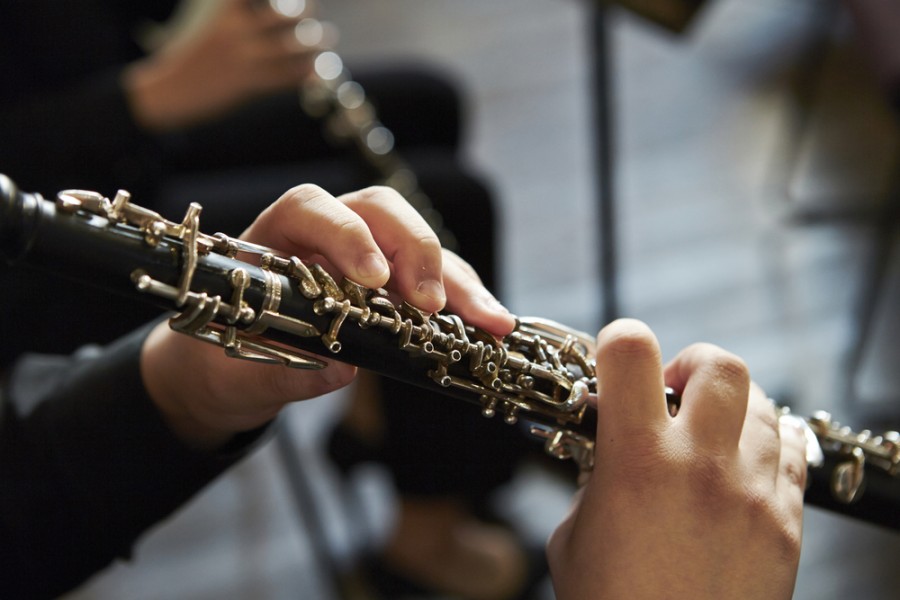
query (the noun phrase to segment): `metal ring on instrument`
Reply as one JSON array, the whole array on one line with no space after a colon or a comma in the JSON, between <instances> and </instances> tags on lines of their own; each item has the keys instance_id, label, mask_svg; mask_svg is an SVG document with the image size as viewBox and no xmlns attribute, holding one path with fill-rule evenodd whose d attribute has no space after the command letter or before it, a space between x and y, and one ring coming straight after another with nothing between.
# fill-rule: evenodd
<instances>
[{"instance_id":1,"label":"metal ring on instrument","mask_svg":"<svg viewBox=\"0 0 900 600\"><path fill-rule=\"evenodd\" d=\"M261 309L255 322L244 331L249 334L259 334L263 332L267 329L267 325L262 318L265 313L276 313L281 303L282 295L282 284L278 275L267 270L262 270L265 280L265 295Z\"/></svg>"}]
</instances>

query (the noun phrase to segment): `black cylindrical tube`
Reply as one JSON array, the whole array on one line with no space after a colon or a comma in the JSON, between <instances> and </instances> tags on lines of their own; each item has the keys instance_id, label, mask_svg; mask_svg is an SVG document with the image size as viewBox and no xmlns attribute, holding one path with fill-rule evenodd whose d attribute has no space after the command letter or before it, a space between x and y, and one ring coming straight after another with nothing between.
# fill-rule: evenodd
<instances>
[{"instance_id":1,"label":"black cylindrical tube","mask_svg":"<svg viewBox=\"0 0 900 600\"><path fill-rule=\"evenodd\" d=\"M862 487L855 500L849 503L840 500L832 491L832 479L836 469L844 459L834 455L826 455L824 465L809 470L809 485L804 498L805 502L810 505L882 526L900 530L900 482L897 477L876 468L866 469Z\"/></svg>"}]
</instances>

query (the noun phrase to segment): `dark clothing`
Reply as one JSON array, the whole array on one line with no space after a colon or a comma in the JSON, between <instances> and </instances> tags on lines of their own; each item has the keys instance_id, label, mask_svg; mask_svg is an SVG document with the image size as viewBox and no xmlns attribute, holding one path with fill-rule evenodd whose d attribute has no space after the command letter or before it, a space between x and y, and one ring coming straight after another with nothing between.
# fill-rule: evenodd
<instances>
[{"instance_id":1,"label":"dark clothing","mask_svg":"<svg viewBox=\"0 0 900 600\"><path fill-rule=\"evenodd\" d=\"M162 151L158 141L143 133L134 123L119 81L123 65L144 55L133 39L137 29L149 20L164 20L172 11L178 0L157 0L133 2L110 0L81 0L72 3L59 0L9 0L0 4L0 21L4 30L0 40L0 128L0 163L4 172L19 184L21 189L52 195L65 187L80 187L115 194L104 189L112 183L137 192L152 184L161 169Z\"/></svg>"},{"instance_id":2,"label":"dark clothing","mask_svg":"<svg viewBox=\"0 0 900 600\"><path fill-rule=\"evenodd\" d=\"M172 513L211 480L246 454L259 433L242 434L226 449L214 455L190 449L171 433L143 388L138 363L140 349L149 328L144 328L104 349L93 347L68 357L26 356L20 361L3 390L0 430L0 543L0 597L12 600L54 597L78 585L116 559L127 558L140 534Z\"/></svg>"}]
</instances>

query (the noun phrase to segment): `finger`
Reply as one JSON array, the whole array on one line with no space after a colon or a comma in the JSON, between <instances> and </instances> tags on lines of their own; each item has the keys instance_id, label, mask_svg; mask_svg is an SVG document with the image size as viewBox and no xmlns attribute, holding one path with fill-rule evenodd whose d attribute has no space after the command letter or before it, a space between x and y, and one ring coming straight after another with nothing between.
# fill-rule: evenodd
<instances>
[{"instance_id":1,"label":"finger","mask_svg":"<svg viewBox=\"0 0 900 600\"><path fill-rule=\"evenodd\" d=\"M376 288L386 285L390 275L390 268L369 227L361 216L317 186L306 184L291 189L263 212L241 237L245 239L303 258L313 254L320 254L351 280L367 287Z\"/></svg>"},{"instance_id":2,"label":"finger","mask_svg":"<svg viewBox=\"0 0 900 600\"><path fill-rule=\"evenodd\" d=\"M464 322L484 330L497 337L501 337L511 332L515 326L515 318L483 285L475 270L456 254L445 250L443 264L444 283L447 295L447 309L461 317Z\"/></svg>"},{"instance_id":3,"label":"finger","mask_svg":"<svg viewBox=\"0 0 900 600\"><path fill-rule=\"evenodd\" d=\"M312 44L304 42L299 36L297 26L291 26L266 31L257 36L245 45L243 49L246 55L248 64L252 65L259 69L268 69L270 78L274 75L284 73L291 74L301 67L306 70L311 70L315 58L325 47L317 43ZM257 78L266 78L257 73Z\"/></svg>"},{"instance_id":4,"label":"finger","mask_svg":"<svg viewBox=\"0 0 900 600\"><path fill-rule=\"evenodd\" d=\"M250 15L246 22L250 36L258 40L293 38L297 42L295 31L301 21L305 19L309 13L307 4L299 0L280 0L269 2L265 0L261 0L260 5L251 11Z\"/></svg>"},{"instance_id":5,"label":"finger","mask_svg":"<svg viewBox=\"0 0 900 600\"><path fill-rule=\"evenodd\" d=\"M759 386L751 381L746 412L739 443L741 462L752 477L761 495L769 497L774 491L778 474L778 468L781 452L781 444L778 418L779 414L774 403Z\"/></svg>"},{"instance_id":6,"label":"finger","mask_svg":"<svg viewBox=\"0 0 900 600\"><path fill-rule=\"evenodd\" d=\"M776 491L787 504L789 508L801 511L808 472L808 465L806 455L807 442L804 426L794 421L799 418L790 415L779 419L780 451Z\"/></svg>"},{"instance_id":7,"label":"finger","mask_svg":"<svg viewBox=\"0 0 900 600\"><path fill-rule=\"evenodd\" d=\"M761 474L771 473L773 482L781 450L781 443L779 437L779 414L775 405L758 385L751 382L747 411L741 435L740 444L742 454L752 463L750 467Z\"/></svg>"},{"instance_id":8,"label":"finger","mask_svg":"<svg viewBox=\"0 0 900 600\"><path fill-rule=\"evenodd\" d=\"M294 402L319 397L348 385L355 377L357 369L351 365L330 360L325 368L317 370L301 370L284 367L273 367L269 365L252 364L247 366L248 369L254 368L260 397L265 398L267 403L276 408L290 402Z\"/></svg>"},{"instance_id":9,"label":"finger","mask_svg":"<svg viewBox=\"0 0 900 600\"><path fill-rule=\"evenodd\" d=\"M654 335L643 322L623 318L608 325L599 334L597 339L598 423L598 441L608 439L616 431L622 431L626 434L660 426L668 421L662 372L660 348Z\"/></svg>"},{"instance_id":10,"label":"finger","mask_svg":"<svg viewBox=\"0 0 900 600\"><path fill-rule=\"evenodd\" d=\"M698 443L715 452L723 450L737 450L747 409L750 386L749 372L744 362L738 357L712 344L694 344L681 352L666 369L666 382L677 391L681 390L681 404L678 414L678 422L689 430L692 438Z\"/></svg>"},{"instance_id":11,"label":"finger","mask_svg":"<svg viewBox=\"0 0 900 600\"><path fill-rule=\"evenodd\" d=\"M247 53L259 64L288 59L294 60L303 59L310 61L314 58L315 54L325 49L320 43L314 44L305 43L298 35L296 27L291 27L281 30L273 31L255 40L253 45L248 45Z\"/></svg>"},{"instance_id":12,"label":"finger","mask_svg":"<svg viewBox=\"0 0 900 600\"><path fill-rule=\"evenodd\" d=\"M392 265L392 287L405 300L417 308L429 312L434 312L443 308L446 302L446 294L443 283L442 268L442 250L437 236L426 222L399 193L389 187L375 186L341 196L339 200L356 212L369 224L376 241Z\"/></svg>"},{"instance_id":13,"label":"finger","mask_svg":"<svg viewBox=\"0 0 900 600\"><path fill-rule=\"evenodd\" d=\"M789 523L793 524L789 533L799 549L799 545L802 538L802 532L804 497L808 472L808 468L806 456L806 438L804 430L806 426L801 427L794 421L797 417L790 415L779 420L781 447L780 458L775 486L775 493L783 509L790 518Z\"/></svg>"},{"instance_id":14,"label":"finger","mask_svg":"<svg viewBox=\"0 0 900 600\"><path fill-rule=\"evenodd\" d=\"M314 54L305 49L294 52L281 52L281 56L266 57L255 63L252 76L247 78L247 82L253 89L263 92L297 87L313 73L314 67Z\"/></svg>"}]
</instances>

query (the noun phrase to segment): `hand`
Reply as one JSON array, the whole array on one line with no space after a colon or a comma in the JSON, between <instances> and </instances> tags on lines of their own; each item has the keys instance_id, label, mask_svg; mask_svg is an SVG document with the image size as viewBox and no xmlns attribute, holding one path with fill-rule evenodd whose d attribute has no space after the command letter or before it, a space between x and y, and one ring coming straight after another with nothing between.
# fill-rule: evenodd
<instances>
[{"instance_id":1,"label":"hand","mask_svg":"<svg viewBox=\"0 0 900 600\"><path fill-rule=\"evenodd\" d=\"M799 559L803 493L806 474L805 448L802 433L792 425L780 425L773 407L760 388L751 383L746 366L738 358L714 346L699 343L684 350L663 371L659 347L652 333L641 322L625 320L608 325L598 336L598 421L594 469L568 516L549 539L548 555L558 599L714 599L731 598L771 600L791 597ZM668 414L664 388L666 383L681 395L681 407L674 418Z\"/></svg>"},{"instance_id":2,"label":"hand","mask_svg":"<svg viewBox=\"0 0 900 600\"><path fill-rule=\"evenodd\" d=\"M304 185L292 189L262 213L241 238L296 256L322 261L358 283L371 288L386 286L413 306L432 313L446 307L470 323L500 337L510 332L516 321L483 286L474 271L456 255L443 251L430 227L401 196L389 188L375 187L335 198L316 186ZM171 331L166 324L158 325L148 337L141 356L142 372L146 388L175 432L192 445L211 449L224 443L236 432L254 429L272 419L285 404L325 394L349 383L355 374L354 367L333 361L323 370L303 371L227 358L221 349Z\"/></svg>"},{"instance_id":3,"label":"hand","mask_svg":"<svg viewBox=\"0 0 900 600\"><path fill-rule=\"evenodd\" d=\"M306 46L299 41L294 32L297 23L307 15L285 15L256 0L222 0L222 6L202 28L190 34L172 40L146 59L136 62L125 71L123 83L137 122L149 131L162 132L195 124L219 116L253 98L292 88L298 89L302 81L311 72L311 60L320 48Z\"/></svg>"}]
</instances>

